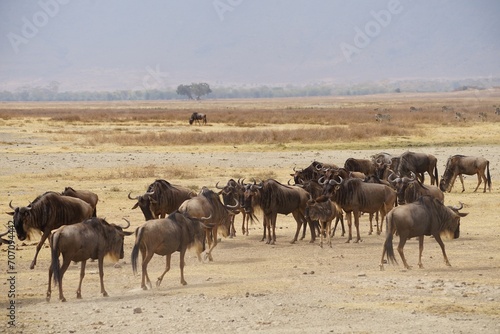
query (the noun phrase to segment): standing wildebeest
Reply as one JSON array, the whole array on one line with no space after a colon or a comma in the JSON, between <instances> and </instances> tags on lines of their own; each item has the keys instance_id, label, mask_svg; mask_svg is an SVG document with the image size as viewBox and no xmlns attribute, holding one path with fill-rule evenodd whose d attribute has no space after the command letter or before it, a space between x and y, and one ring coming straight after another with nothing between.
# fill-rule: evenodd
<instances>
[{"instance_id":1,"label":"standing wildebeest","mask_svg":"<svg viewBox=\"0 0 500 334\"><path fill-rule=\"evenodd\" d=\"M254 202L260 207L263 212L264 218L263 222L265 227L262 242L266 237L266 227L268 232L266 244L275 244L276 238L275 230L276 224L277 214L292 214L297 224L297 228L294 239L291 242L293 243L297 241L301 226L307 222L304 214L308 199L308 192L302 188L293 186L286 186L273 179L269 179L258 184L248 184L245 191L245 199L244 208L249 211ZM311 234L311 243L315 238L314 226L310 226Z\"/></svg>"},{"instance_id":2,"label":"standing wildebeest","mask_svg":"<svg viewBox=\"0 0 500 334\"><path fill-rule=\"evenodd\" d=\"M143 195L137 196L134 198L128 194L128 198L132 200L137 200L137 203L131 208L133 209L140 207L146 220L162 218L178 209L181 204L186 200L197 195L190 189L174 185L163 179L158 179L148 186L146 193Z\"/></svg>"},{"instance_id":3,"label":"standing wildebeest","mask_svg":"<svg viewBox=\"0 0 500 334\"><path fill-rule=\"evenodd\" d=\"M187 200L182 203L179 208L179 212L186 214L190 217L201 219L204 217L211 217L205 222L212 227L210 231L206 231L206 236L209 248L205 255L210 261L214 261L211 253L217 244L217 240L218 228L221 227L221 232L224 237L227 237L231 224L231 216L235 215L239 204L232 206L223 204L217 194L204 186L197 196Z\"/></svg>"},{"instance_id":4,"label":"standing wildebeest","mask_svg":"<svg viewBox=\"0 0 500 334\"><path fill-rule=\"evenodd\" d=\"M380 212L382 221L388 212L393 208L396 201L396 192L390 187L383 184L367 183L360 179L354 178L345 180L340 178L340 183L333 179L324 183L324 194L330 196L332 200L338 204L347 214L349 231L349 235L346 242L349 243L352 239L352 221L351 212L354 216L354 220L357 233L356 243L361 240L359 229L359 217L362 212L371 214Z\"/></svg>"},{"instance_id":5,"label":"standing wildebeest","mask_svg":"<svg viewBox=\"0 0 500 334\"><path fill-rule=\"evenodd\" d=\"M325 164L317 161L313 161L309 166L304 169L297 169L293 168L294 173L289 175L294 178L295 184L299 184L302 182L312 180L318 180L325 172L325 170L333 168L339 168L334 164Z\"/></svg>"},{"instance_id":6,"label":"standing wildebeest","mask_svg":"<svg viewBox=\"0 0 500 334\"><path fill-rule=\"evenodd\" d=\"M419 237L419 260L418 264L419 268L423 268L421 260L423 248L424 235L433 236L440 246L443 254L446 265L450 266L445 250L444 244L441 238L442 233L453 234L454 238L459 238L459 233L460 217L464 217L468 213L461 213L457 212L464 206L450 208L441 203L440 201L430 196L422 196L415 202L396 207L387 215L386 222L386 239L384 244L382 257L380 265L382 271L385 253L391 263L397 263L394 253L392 242L394 233L398 234L400 238L398 250L406 269L410 269L403 252L403 248L408 238Z\"/></svg>"},{"instance_id":7,"label":"standing wildebeest","mask_svg":"<svg viewBox=\"0 0 500 334\"><path fill-rule=\"evenodd\" d=\"M200 121L204 122L203 123L203 124L207 124L207 120L206 115L202 113L194 112L191 116L189 120L189 124L192 125L195 121L200 125L201 125Z\"/></svg>"},{"instance_id":8,"label":"standing wildebeest","mask_svg":"<svg viewBox=\"0 0 500 334\"><path fill-rule=\"evenodd\" d=\"M81 263L80 279L77 291L77 298L81 300L81 287L85 272L86 261L89 259L98 259L99 272L101 292L105 298L108 295L104 288L103 279L103 261L105 256L109 255L116 261L124 257L123 245L124 243L124 236L132 235L133 232L122 231L129 227L130 223L124 227L108 223L104 219L93 217L77 224L63 226L54 231L50 238L51 252L51 265L49 269L49 277L47 294L46 298L48 302L51 297L51 284L52 274L54 274L54 283L59 286L59 299L65 303L66 300L63 294L62 281L65 272L72 261ZM63 262L60 267L59 256L61 253L63 257Z\"/></svg>"},{"instance_id":9,"label":"standing wildebeest","mask_svg":"<svg viewBox=\"0 0 500 334\"><path fill-rule=\"evenodd\" d=\"M96 217L96 208L98 201L98 195L90 191L84 190L75 190L74 188L70 187L66 187L64 191L61 194L64 196L68 196L72 197L79 198L90 204L93 209L93 217Z\"/></svg>"},{"instance_id":10,"label":"standing wildebeest","mask_svg":"<svg viewBox=\"0 0 500 334\"><path fill-rule=\"evenodd\" d=\"M416 178L414 173L411 173L412 177L394 177L393 173L390 176L390 182L395 186L397 193L398 201L398 205L402 205L416 201L420 197L426 195L431 196L437 199L442 203L444 203L444 195L442 191L436 186L432 185L425 185Z\"/></svg>"},{"instance_id":11,"label":"standing wildebeest","mask_svg":"<svg viewBox=\"0 0 500 334\"><path fill-rule=\"evenodd\" d=\"M341 220L342 228L344 231L343 220L343 213L341 208L335 202L331 201L329 197L323 195L315 199L310 199L307 203L305 214L307 219L308 218L311 220L317 220L319 224L320 230L320 247L323 247L323 242L325 234L326 233L328 240L328 245L332 248L331 238L334 234L339 220ZM335 225L332 234L331 227L331 223L335 217L336 219Z\"/></svg>"},{"instance_id":12,"label":"standing wildebeest","mask_svg":"<svg viewBox=\"0 0 500 334\"><path fill-rule=\"evenodd\" d=\"M198 219L189 217L176 211L166 218L150 220L145 223L136 229L135 234L136 238L131 257L133 272L137 274L137 260L140 249L142 259L142 271L141 288L147 290L146 282L151 289L152 287L147 271L147 267L154 254L162 256L166 256L166 267L161 276L157 279L156 286L160 285L164 276L170 270L171 255L176 251L180 252L180 266L181 284L186 285L183 271L185 263L184 258L187 249L195 246L198 259L201 260L200 254L204 249L204 240L205 236L204 229L206 226Z\"/></svg>"},{"instance_id":13,"label":"standing wildebeest","mask_svg":"<svg viewBox=\"0 0 500 334\"><path fill-rule=\"evenodd\" d=\"M397 170L398 175L403 176L410 176L411 171L420 177L422 183L424 183L424 175L423 173L427 172L431 179L431 185L438 184L437 158L430 154L418 153L407 151L400 156L400 160L399 165Z\"/></svg>"},{"instance_id":14,"label":"standing wildebeest","mask_svg":"<svg viewBox=\"0 0 500 334\"><path fill-rule=\"evenodd\" d=\"M54 192L48 192L36 198L29 206L14 208L10 201L9 206L15 211L8 213L13 216L14 225L18 238L22 241L30 238L30 234L35 231L43 232L41 238L36 248L36 252L33 260L30 266L30 270L35 268L37 256L44 242L50 235L52 230L60 227L64 225L69 225L78 223L88 218L92 217L93 211L92 207L86 202L78 198L63 196Z\"/></svg>"},{"instance_id":15,"label":"standing wildebeest","mask_svg":"<svg viewBox=\"0 0 500 334\"><path fill-rule=\"evenodd\" d=\"M365 174L366 176L375 174L376 172L376 165L371 161L373 160L365 159L348 158L345 162L344 164L344 168L348 171L353 172L361 172Z\"/></svg>"},{"instance_id":16,"label":"standing wildebeest","mask_svg":"<svg viewBox=\"0 0 500 334\"><path fill-rule=\"evenodd\" d=\"M445 170L440 183L440 190L451 192L457 176L459 176L462 186L462 192L465 191L462 174L469 175L477 174L478 179L478 183L474 191L475 193L483 180L484 182L484 188L483 192L486 192L487 185L489 190L491 193L491 178L489 170L489 161L484 158L460 155L454 155L448 159Z\"/></svg>"}]
</instances>

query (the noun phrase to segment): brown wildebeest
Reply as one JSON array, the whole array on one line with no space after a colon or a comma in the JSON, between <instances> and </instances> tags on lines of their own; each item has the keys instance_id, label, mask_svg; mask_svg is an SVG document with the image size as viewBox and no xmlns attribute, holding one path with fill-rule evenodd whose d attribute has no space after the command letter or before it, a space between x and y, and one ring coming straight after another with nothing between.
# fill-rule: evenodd
<instances>
[{"instance_id":1,"label":"brown wildebeest","mask_svg":"<svg viewBox=\"0 0 500 334\"><path fill-rule=\"evenodd\" d=\"M44 242L50 236L51 231L64 225L69 225L79 223L88 218L92 217L93 211L92 207L86 202L80 199L61 195L55 192L48 192L36 198L29 206L14 208L10 201L9 206L15 211L7 213L13 216L14 226L19 240L29 239L33 231L42 231L42 236L36 248L36 253L29 269L34 269L38 254Z\"/></svg>"},{"instance_id":2,"label":"brown wildebeest","mask_svg":"<svg viewBox=\"0 0 500 334\"><path fill-rule=\"evenodd\" d=\"M162 179L158 179L148 186L146 193L144 195L136 196L135 198L131 197L130 192L127 197L132 200L137 200L137 202L131 209L135 209L139 206L146 220L161 218L165 218L169 214L177 210L182 203L186 200L196 196L196 194L190 189L172 184L167 181Z\"/></svg>"},{"instance_id":3,"label":"brown wildebeest","mask_svg":"<svg viewBox=\"0 0 500 334\"><path fill-rule=\"evenodd\" d=\"M365 174L365 176L376 174L376 170L377 166L376 165L373 161L368 159L363 159L349 158L344 162L344 167L347 171L352 172L361 172Z\"/></svg>"},{"instance_id":4,"label":"brown wildebeest","mask_svg":"<svg viewBox=\"0 0 500 334\"><path fill-rule=\"evenodd\" d=\"M442 203L444 203L444 194L437 186L433 185L425 185L416 178L414 173L411 173L411 177L397 177L392 174L390 176L390 181L395 187L397 192L398 198L398 205L402 205L408 203L414 202L421 196L428 195L433 197L437 199Z\"/></svg>"},{"instance_id":5,"label":"brown wildebeest","mask_svg":"<svg viewBox=\"0 0 500 334\"><path fill-rule=\"evenodd\" d=\"M201 261L200 253L204 251L204 243L205 237L204 228L209 228L198 219L189 217L176 211L168 216L167 218L150 220L135 230L136 239L131 256L132 267L135 275L137 272L137 259L140 250L142 258L142 271L141 288L147 291L147 285L152 288L151 282L147 272L147 267L154 254L162 256L166 256L166 267L162 275L158 277L156 284L157 288L160 285L164 276L170 270L171 256L176 251L180 252L180 268L181 284L186 285L183 271L185 263L184 260L186 250L194 246L199 260ZM201 219L206 220L211 217Z\"/></svg>"},{"instance_id":6,"label":"brown wildebeest","mask_svg":"<svg viewBox=\"0 0 500 334\"><path fill-rule=\"evenodd\" d=\"M266 244L275 244L276 240L276 233L275 233L277 214L292 214L297 224L297 228L294 238L290 243L296 243L300 229L307 221L304 215L308 199L308 192L300 187L284 185L273 179L269 179L259 183L248 184L245 191L245 201L243 206L246 210L250 210L254 203L260 207L264 215L263 223L265 227L262 242L266 237L266 227L268 234ZM313 226L310 226L311 234L311 242L314 242L315 234Z\"/></svg>"},{"instance_id":7,"label":"brown wildebeest","mask_svg":"<svg viewBox=\"0 0 500 334\"><path fill-rule=\"evenodd\" d=\"M295 185L300 183L312 180L317 180L329 169L335 169L339 167L334 164L327 164L316 161L313 161L309 166L304 169L299 169L293 168L294 173L289 175L294 178Z\"/></svg>"},{"instance_id":8,"label":"brown wildebeest","mask_svg":"<svg viewBox=\"0 0 500 334\"><path fill-rule=\"evenodd\" d=\"M189 120L189 124L192 125L195 121L200 125L201 125L200 120L203 124L207 124L207 119L206 115L202 113L194 112L191 116Z\"/></svg>"},{"instance_id":9,"label":"brown wildebeest","mask_svg":"<svg viewBox=\"0 0 500 334\"><path fill-rule=\"evenodd\" d=\"M61 194L64 196L68 196L78 198L90 204L93 209L93 217L96 217L96 208L98 201L98 195L90 191L84 190L75 190L74 188L70 187L66 187L64 191Z\"/></svg>"},{"instance_id":10,"label":"brown wildebeest","mask_svg":"<svg viewBox=\"0 0 500 334\"><path fill-rule=\"evenodd\" d=\"M228 235L231 224L231 216L234 216L237 212L239 205L238 203L232 206L223 204L220 199L218 194L207 188L204 186L197 196L187 200L182 203L179 208L179 212L186 214L190 217L201 219L204 217L211 217L205 222L212 227L209 231L206 231L206 237L208 242L209 248L204 257L209 259L209 261L214 261L211 253L217 244L218 229L221 228L221 234L225 237Z\"/></svg>"},{"instance_id":11,"label":"brown wildebeest","mask_svg":"<svg viewBox=\"0 0 500 334\"><path fill-rule=\"evenodd\" d=\"M386 253L389 261L396 264L392 242L393 236L396 232L400 238L398 250L404 265L406 269L410 269L403 252L403 248L408 238L419 237L419 260L418 264L419 268L423 268L421 260L423 248L424 235L433 236L440 246L443 254L446 265L450 266L445 250L444 244L441 238L441 234L445 233L452 234L454 238L458 238L460 233L459 227L460 223L460 217L464 217L468 213L461 213L457 212L464 206L450 208L441 203L440 201L430 196L422 196L415 202L396 207L386 216L386 239L384 243L380 269L383 270L384 257Z\"/></svg>"},{"instance_id":12,"label":"brown wildebeest","mask_svg":"<svg viewBox=\"0 0 500 334\"><path fill-rule=\"evenodd\" d=\"M397 170L394 170L401 176L410 176L411 172L415 174L419 177L421 182L424 183L424 173L427 172L431 179L431 185L438 184L437 158L430 154L418 153L407 151L401 155Z\"/></svg>"},{"instance_id":13,"label":"brown wildebeest","mask_svg":"<svg viewBox=\"0 0 500 334\"><path fill-rule=\"evenodd\" d=\"M344 229L343 224L343 213L341 208L335 202L331 201L329 197L324 195L314 199L310 199L307 203L305 214L310 220L317 220L319 224L320 230L320 247L323 247L324 236L326 235L328 239L328 245L332 247L331 237L334 235L337 225L340 219L342 225L342 229ZM335 225L332 234L331 225L334 218L336 218Z\"/></svg>"},{"instance_id":14,"label":"brown wildebeest","mask_svg":"<svg viewBox=\"0 0 500 334\"><path fill-rule=\"evenodd\" d=\"M103 261L105 256L109 255L116 261L124 257L123 245L124 241L124 236L132 235L133 232L122 231L129 227L130 223L124 227L108 223L104 219L94 217L77 224L63 226L57 229L50 237L51 252L51 265L49 269L49 279L46 300L49 301L51 297L51 285L52 273L54 276L54 283L59 286L59 300L65 302L66 300L63 294L62 281L64 275L71 261L77 262L81 262L80 280L77 291L77 298L81 300L81 289L82 283L85 273L86 260L91 259L98 260L99 272L101 291L104 297L108 296L103 283ZM60 267L59 255L62 254L63 262Z\"/></svg>"},{"instance_id":15,"label":"brown wildebeest","mask_svg":"<svg viewBox=\"0 0 500 334\"><path fill-rule=\"evenodd\" d=\"M362 212L372 214L380 212L382 221L388 212L393 208L396 201L396 192L390 187L384 184L370 183L363 182L361 179L353 178L345 180L341 178L339 183L333 179L324 183L324 194L330 196L332 200L338 204L347 214L349 231L349 235L346 242L349 243L352 239L352 219L351 214L354 214L354 222L357 233L357 237L355 243L361 241L359 229L359 217Z\"/></svg>"},{"instance_id":16,"label":"brown wildebeest","mask_svg":"<svg viewBox=\"0 0 500 334\"><path fill-rule=\"evenodd\" d=\"M459 177L462 185L462 192L465 191L463 179L463 174L468 175L472 175L477 174L478 179L478 183L474 191L475 192L477 191L482 181L484 182L484 188L483 192L486 192L487 185L489 190L491 193L491 178L489 170L489 161L484 158L460 155L454 155L448 159L445 170L440 183L440 188L443 192L446 191L451 192L457 176Z\"/></svg>"}]
</instances>

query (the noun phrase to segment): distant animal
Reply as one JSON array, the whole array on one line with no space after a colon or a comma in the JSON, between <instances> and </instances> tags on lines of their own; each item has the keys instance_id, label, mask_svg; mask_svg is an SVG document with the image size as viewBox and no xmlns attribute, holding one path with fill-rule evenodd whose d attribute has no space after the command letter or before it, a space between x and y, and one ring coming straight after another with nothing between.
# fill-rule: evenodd
<instances>
[{"instance_id":1,"label":"distant animal","mask_svg":"<svg viewBox=\"0 0 500 334\"><path fill-rule=\"evenodd\" d=\"M391 119L391 115L389 114L383 114L379 113L375 115L375 120L378 122L390 121Z\"/></svg>"},{"instance_id":2,"label":"distant animal","mask_svg":"<svg viewBox=\"0 0 500 334\"><path fill-rule=\"evenodd\" d=\"M487 114L484 112L480 112L479 111L478 116L481 121L487 121Z\"/></svg>"},{"instance_id":3,"label":"distant animal","mask_svg":"<svg viewBox=\"0 0 500 334\"><path fill-rule=\"evenodd\" d=\"M459 155L454 155L448 159L445 170L440 183L440 189L444 192L446 191L451 192L457 176L459 177L462 185L462 192L466 191L465 190L462 174L469 175L477 174L478 182L474 192L476 192L483 181L484 183L484 188L483 192L486 192L487 185L489 190L491 193L491 178L489 170L489 161L482 157L478 157Z\"/></svg>"},{"instance_id":4,"label":"distant animal","mask_svg":"<svg viewBox=\"0 0 500 334\"><path fill-rule=\"evenodd\" d=\"M12 201L8 204L15 211L7 213L13 216L14 226L19 240L29 239L32 232L38 231L42 232L42 236L36 248L36 253L29 269L34 269L38 254L44 242L50 236L51 231L64 225L69 225L79 223L88 218L92 217L94 210L88 203L80 199L67 196L63 196L55 192L47 192L37 197L30 205L23 207L12 207Z\"/></svg>"},{"instance_id":5,"label":"distant animal","mask_svg":"<svg viewBox=\"0 0 500 334\"><path fill-rule=\"evenodd\" d=\"M196 196L196 193L189 189L181 186L174 185L167 181L159 178L149 185L145 194L134 197L131 197L131 193L128 194L128 198L132 200L137 200L137 203L131 208L133 209L140 208L143 213L146 220L161 218L165 218L169 214L177 210L182 203L186 200Z\"/></svg>"},{"instance_id":6,"label":"distant animal","mask_svg":"<svg viewBox=\"0 0 500 334\"><path fill-rule=\"evenodd\" d=\"M61 194L64 196L68 196L78 198L90 204L93 209L93 217L96 217L96 208L98 201L98 195L90 191L86 190L75 190L74 188L70 187L66 187L64 191Z\"/></svg>"},{"instance_id":7,"label":"distant animal","mask_svg":"<svg viewBox=\"0 0 500 334\"><path fill-rule=\"evenodd\" d=\"M422 108L421 107L417 108L413 106L412 106L408 109L410 109L410 112L418 112L422 111Z\"/></svg>"},{"instance_id":8,"label":"distant animal","mask_svg":"<svg viewBox=\"0 0 500 334\"><path fill-rule=\"evenodd\" d=\"M105 219L93 217L77 224L63 226L54 231L50 238L51 254L51 264L49 270L49 278L46 299L48 302L51 297L51 285L52 275L54 275L54 284L59 286L59 300L65 302L66 300L63 294L62 279L68 267L72 261L77 262L81 262L81 267L79 284L76 292L78 300L82 298L81 293L82 282L85 275L85 266L88 259L97 259L98 261L101 292L105 298L108 296L103 283L103 261L105 256L108 255L115 261L124 257L123 245L125 236L132 235L134 232L122 231L130 226L130 223L123 227L115 224L109 224ZM63 262L60 266L59 255L62 254Z\"/></svg>"},{"instance_id":9,"label":"distant animal","mask_svg":"<svg viewBox=\"0 0 500 334\"><path fill-rule=\"evenodd\" d=\"M332 201L326 196L321 196L313 200L311 197L307 203L305 214L309 219L318 221L320 228L320 247L323 247L324 237L326 236L328 240L327 242L330 247L332 247L331 237L335 232L338 222L341 221L342 227L344 230L343 223L343 212L341 208L336 203ZM331 225L332 221L336 218L334 229L332 234Z\"/></svg>"},{"instance_id":10,"label":"distant animal","mask_svg":"<svg viewBox=\"0 0 500 334\"><path fill-rule=\"evenodd\" d=\"M423 268L421 257L422 257L424 236L428 236L432 235L441 248L446 266L451 266L447 257L444 244L441 238L442 233L452 234L454 238L458 238L460 233L460 217L464 217L468 213L460 213L459 210L463 208L463 204L459 207L447 207L438 200L430 196L422 196L417 201L394 208L386 217L386 239L384 243L380 269L384 270L384 258L386 253L389 262L396 263L392 242L393 236L396 232L400 239L399 244L397 248L406 269L410 269L403 252L404 245L409 238L419 237L419 259L418 264L419 268Z\"/></svg>"},{"instance_id":11,"label":"distant animal","mask_svg":"<svg viewBox=\"0 0 500 334\"><path fill-rule=\"evenodd\" d=\"M207 124L207 119L206 115L202 113L194 112L191 116L189 120L189 124L192 125L195 121L200 125L201 125L200 120L204 125Z\"/></svg>"},{"instance_id":12,"label":"distant animal","mask_svg":"<svg viewBox=\"0 0 500 334\"><path fill-rule=\"evenodd\" d=\"M454 111L454 108L449 106L442 106L442 112L450 112Z\"/></svg>"},{"instance_id":13,"label":"distant animal","mask_svg":"<svg viewBox=\"0 0 500 334\"><path fill-rule=\"evenodd\" d=\"M157 288L160 285L164 276L170 270L171 256L176 251L180 252L180 268L181 284L186 285L183 271L185 263L184 258L187 249L191 247L196 247L196 252L199 260L201 261L200 253L204 251L205 241L204 225L199 219L193 218L175 211L166 218L149 220L141 226L136 229L135 234L136 238L131 257L132 266L134 274L137 273L137 259L140 250L142 258L142 271L141 288L147 291L147 285L151 290L152 286L147 271L147 267L154 254L162 256L166 256L166 267L162 275L158 277L156 284ZM201 219L207 220L206 217Z\"/></svg>"},{"instance_id":14,"label":"distant animal","mask_svg":"<svg viewBox=\"0 0 500 334\"><path fill-rule=\"evenodd\" d=\"M497 107L495 111L496 116L497 115L500 115L500 107Z\"/></svg>"},{"instance_id":15,"label":"distant animal","mask_svg":"<svg viewBox=\"0 0 500 334\"><path fill-rule=\"evenodd\" d=\"M455 112L455 119L458 121L464 121L465 123L466 119L466 115L460 112Z\"/></svg>"}]
</instances>

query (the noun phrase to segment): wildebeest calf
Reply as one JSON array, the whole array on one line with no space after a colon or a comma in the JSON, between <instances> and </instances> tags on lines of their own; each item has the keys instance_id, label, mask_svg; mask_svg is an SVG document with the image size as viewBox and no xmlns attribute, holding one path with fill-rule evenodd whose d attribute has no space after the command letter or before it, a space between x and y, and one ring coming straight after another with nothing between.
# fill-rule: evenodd
<instances>
[{"instance_id":1,"label":"wildebeest calf","mask_svg":"<svg viewBox=\"0 0 500 334\"><path fill-rule=\"evenodd\" d=\"M337 218L334 228L334 232L340 219L341 221L343 232L344 230L343 219L343 215L342 210L335 202L331 201L328 197L323 195L315 199L310 199L307 203L305 214L307 217L314 221L318 221L320 228L320 247L323 247L324 236L325 234L325 228L328 241L328 245L332 248L331 237L332 236L331 229L331 224L333 219Z\"/></svg>"},{"instance_id":2,"label":"wildebeest calf","mask_svg":"<svg viewBox=\"0 0 500 334\"><path fill-rule=\"evenodd\" d=\"M122 230L128 228L130 224L124 227L119 226L114 224L110 224L103 219L94 217L73 225L66 225L61 227L54 231L50 238L51 254L51 265L49 269L49 277L47 294L46 298L49 302L51 295L51 282L52 274L54 274L54 283L59 285L59 299L64 302L66 300L63 294L62 283L62 279L71 261L77 262L81 262L81 266L80 279L77 291L77 298L81 300L81 287L85 272L86 260L91 259L97 259L98 261L101 291L104 297L108 296L103 284L103 261L105 256L108 255L117 260L123 258L124 254L123 250L124 236L133 234L133 232L127 232ZM63 262L60 267L59 256L61 253L63 257Z\"/></svg>"},{"instance_id":3,"label":"wildebeest calf","mask_svg":"<svg viewBox=\"0 0 500 334\"><path fill-rule=\"evenodd\" d=\"M145 223L135 231L136 238L131 257L132 265L135 274L137 271L137 261L139 250L142 256L142 273L141 288L147 290L146 281L150 288L152 287L147 271L147 266L154 254L157 254L162 256L166 255L166 269L158 279L155 286L159 286L165 274L169 271L170 267L171 254L177 251L180 251L180 262L181 284L186 285L183 272L184 264L184 258L186 250L195 245L197 254L199 260L201 260L200 254L204 249L204 242L205 238L204 225L199 219L191 218L177 211L170 214L167 218L150 220Z\"/></svg>"}]
</instances>

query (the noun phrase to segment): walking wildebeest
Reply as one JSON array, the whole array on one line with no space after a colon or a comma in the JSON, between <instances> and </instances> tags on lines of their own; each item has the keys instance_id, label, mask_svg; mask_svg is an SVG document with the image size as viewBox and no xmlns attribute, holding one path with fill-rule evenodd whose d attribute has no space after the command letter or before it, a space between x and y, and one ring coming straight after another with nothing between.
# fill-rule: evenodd
<instances>
[{"instance_id":1,"label":"walking wildebeest","mask_svg":"<svg viewBox=\"0 0 500 334\"><path fill-rule=\"evenodd\" d=\"M352 239L352 219L351 214L354 214L354 220L357 233L357 237L355 243L361 241L359 229L359 217L362 212L370 214L380 212L382 221L388 212L393 208L396 201L396 192L390 187L384 184L366 183L361 179L353 178L345 180L341 178L339 183L333 179L324 183L324 194L330 196L332 200L338 204L347 214L349 231L349 235L346 242L349 243Z\"/></svg>"},{"instance_id":2,"label":"walking wildebeest","mask_svg":"<svg viewBox=\"0 0 500 334\"><path fill-rule=\"evenodd\" d=\"M135 275L137 272L137 260L140 249L142 259L142 271L141 288L147 290L146 284L152 287L147 271L147 267L154 254L162 256L166 256L166 267L162 275L158 277L156 284L157 288L160 285L164 276L170 270L171 256L176 251L180 251L180 268L181 284L186 285L183 271L185 263L184 258L187 249L195 246L198 259L201 261L200 253L204 250L204 239L205 237L204 228L208 228L199 219L189 217L176 211L168 216L167 218L150 220L145 223L136 229L135 234L136 238L131 257L132 267ZM202 218L202 220L207 220L207 218Z\"/></svg>"},{"instance_id":3,"label":"walking wildebeest","mask_svg":"<svg viewBox=\"0 0 500 334\"><path fill-rule=\"evenodd\" d=\"M418 153L407 151L400 156L400 161L397 170L394 170L401 176L410 176L411 172L415 173L419 177L421 182L424 183L424 173L427 172L431 179L431 185L438 184L437 158L430 154Z\"/></svg>"},{"instance_id":4,"label":"walking wildebeest","mask_svg":"<svg viewBox=\"0 0 500 334\"><path fill-rule=\"evenodd\" d=\"M460 217L464 217L468 213L458 213L463 206L459 207L449 208L435 198L430 196L422 196L415 202L396 207L386 216L386 239L384 243L380 268L382 271L385 253L391 263L397 263L394 254L392 242L394 233L398 234L400 238L399 244L397 248L406 269L410 269L403 252L403 248L408 238L419 237L419 260L418 264L419 268L423 268L421 260L423 248L424 235L433 236L440 246L443 254L446 265L450 266L445 250L444 244L441 238L442 233L453 234L454 238L458 238L460 233L459 227L460 223Z\"/></svg>"},{"instance_id":5,"label":"walking wildebeest","mask_svg":"<svg viewBox=\"0 0 500 334\"><path fill-rule=\"evenodd\" d=\"M64 191L61 194L64 196L68 196L78 198L90 204L93 209L93 217L96 217L96 208L98 201L98 195L90 191L84 190L75 190L74 188L70 187L66 187Z\"/></svg>"},{"instance_id":6,"label":"walking wildebeest","mask_svg":"<svg viewBox=\"0 0 500 334\"><path fill-rule=\"evenodd\" d=\"M443 192L446 191L451 192L457 176L459 176L462 186L462 192L465 191L463 179L463 174L468 175L472 175L477 174L478 179L478 183L474 191L475 192L477 191L482 181L484 182L484 188L483 192L486 192L487 185L489 190L491 193L491 178L489 170L489 161L484 158L460 155L454 155L448 159L445 170L440 183L440 188Z\"/></svg>"},{"instance_id":7,"label":"walking wildebeest","mask_svg":"<svg viewBox=\"0 0 500 334\"><path fill-rule=\"evenodd\" d=\"M63 294L62 281L64 275L71 261L77 262L81 262L81 267L79 284L76 292L78 300L81 299L81 288L83 279L85 275L85 266L88 259L98 260L100 282L101 292L105 298L108 296L103 283L103 261L105 256L109 255L116 261L124 257L123 245L124 241L124 236L132 235L134 232L122 231L130 226L129 222L127 226L122 227L114 224L110 224L101 218L94 217L76 224L63 226L54 231L50 238L51 254L51 265L49 269L49 279L46 300L49 301L51 297L51 285L52 273L54 276L54 283L59 286L59 300L65 302L66 300ZM60 267L59 255L62 254L63 262Z\"/></svg>"},{"instance_id":8,"label":"walking wildebeest","mask_svg":"<svg viewBox=\"0 0 500 334\"><path fill-rule=\"evenodd\" d=\"M149 185L145 194L133 198L128 193L128 198L132 200L137 200L137 203L131 208L133 209L140 207L146 220L162 218L178 209L181 204L186 200L196 196L196 194L190 189L179 186L173 185L167 181L159 178Z\"/></svg>"},{"instance_id":9,"label":"walking wildebeest","mask_svg":"<svg viewBox=\"0 0 500 334\"><path fill-rule=\"evenodd\" d=\"M39 231L43 234L37 246L35 255L29 269L34 269L38 254L44 242L50 235L52 230L60 227L64 225L69 225L79 223L88 218L92 217L93 211L92 207L86 202L78 198L63 196L58 193L52 192L48 192L36 198L29 206L14 208L10 201L9 206L15 211L7 213L13 216L14 226L19 240L29 239L32 232Z\"/></svg>"},{"instance_id":10,"label":"walking wildebeest","mask_svg":"<svg viewBox=\"0 0 500 334\"><path fill-rule=\"evenodd\" d=\"M290 243L296 242L302 225L306 223L307 221L304 215L308 199L308 192L300 187L290 186L284 185L273 179L269 179L258 184L248 184L245 191L245 201L244 206L245 210L249 210L254 203L263 211L264 219L263 223L265 227L262 242L266 237L266 227L268 232L266 244L275 244L276 238L276 233L275 233L277 214L292 214L297 224L297 228L294 239ZM311 234L311 242L314 242L315 236L314 226L310 226Z\"/></svg>"},{"instance_id":11,"label":"walking wildebeest","mask_svg":"<svg viewBox=\"0 0 500 334\"><path fill-rule=\"evenodd\" d=\"M207 124L207 120L206 115L202 113L194 112L191 116L189 120L189 124L192 125L195 121L200 125L201 125L200 121L204 122L203 123L203 124Z\"/></svg>"},{"instance_id":12,"label":"walking wildebeest","mask_svg":"<svg viewBox=\"0 0 500 334\"><path fill-rule=\"evenodd\" d=\"M328 239L328 245L332 247L331 237L334 235L337 225L340 219L342 225L342 229L344 230L343 221L343 213L341 208L335 202L331 201L329 197L324 195L314 199L310 199L307 203L305 214L310 220L317 220L319 224L320 230L320 247L323 247L325 232ZM335 226L332 234L331 228L331 224L334 218L336 218Z\"/></svg>"},{"instance_id":13,"label":"walking wildebeest","mask_svg":"<svg viewBox=\"0 0 500 334\"><path fill-rule=\"evenodd\" d=\"M231 221L231 216L236 214L239 204L232 206L223 204L217 194L204 186L197 196L187 200L182 203L179 208L179 212L186 214L190 217L201 219L204 217L211 217L205 222L212 227L210 231L206 231L206 235L209 247L208 251L206 253L204 257L209 259L209 261L214 261L211 253L217 244L217 239L218 229L220 226L222 235L226 237L229 233Z\"/></svg>"}]
</instances>

